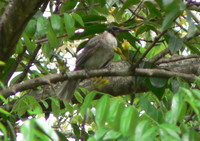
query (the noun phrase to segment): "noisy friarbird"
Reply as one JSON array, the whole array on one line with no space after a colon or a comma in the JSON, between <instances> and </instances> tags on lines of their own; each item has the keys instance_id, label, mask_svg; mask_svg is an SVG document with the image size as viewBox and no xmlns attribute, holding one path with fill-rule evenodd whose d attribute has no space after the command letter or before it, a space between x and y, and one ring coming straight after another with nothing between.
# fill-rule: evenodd
<instances>
[{"instance_id":1,"label":"noisy friarbird","mask_svg":"<svg viewBox=\"0 0 200 141\"><path fill-rule=\"evenodd\" d=\"M130 29L122 29L118 27L114 26L112 27L110 27L105 31L101 34L96 36L89 40L85 47L83 51L77 58L75 70L79 70L83 69L88 70L102 68L111 61L114 55L114 51L113 48L116 47L117 47L117 43L116 34L118 34L118 33L127 31ZM75 79L77 80L72 80L64 82L58 92L58 96L59 98L68 102L72 99L74 93L76 88L80 81L80 79Z\"/></svg>"}]
</instances>

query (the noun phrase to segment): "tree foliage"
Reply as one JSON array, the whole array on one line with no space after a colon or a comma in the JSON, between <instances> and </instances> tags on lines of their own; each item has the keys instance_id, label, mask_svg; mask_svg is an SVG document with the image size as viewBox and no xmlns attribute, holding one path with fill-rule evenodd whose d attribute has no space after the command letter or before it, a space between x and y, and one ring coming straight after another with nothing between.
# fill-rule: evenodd
<instances>
[{"instance_id":1,"label":"tree foliage","mask_svg":"<svg viewBox=\"0 0 200 141\"><path fill-rule=\"evenodd\" d=\"M200 140L200 82L199 77L200 71L200 35L199 16L200 6L199 2L188 0L98 0L94 1L90 0L70 0L36 0L32 1L26 0L0 0L0 7L0 97L1 101L0 114L0 128L2 140L16 140L18 132L22 135L24 140L68 140L72 139L93 141L100 140L138 140L142 141L149 140L176 140L195 141ZM99 70L92 70L88 73L81 71L70 72L72 58L76 58L77 52L83 48L89 38L101 33L109 26L118 26L132 30L117 36L119 46L115 50L115 56L112 63L107 68ZM57 98L56 93L62 81L77 78L87 79L81 82L80 87L75 93L72 102L68 103Z\"/></svg>"}]
</instances>

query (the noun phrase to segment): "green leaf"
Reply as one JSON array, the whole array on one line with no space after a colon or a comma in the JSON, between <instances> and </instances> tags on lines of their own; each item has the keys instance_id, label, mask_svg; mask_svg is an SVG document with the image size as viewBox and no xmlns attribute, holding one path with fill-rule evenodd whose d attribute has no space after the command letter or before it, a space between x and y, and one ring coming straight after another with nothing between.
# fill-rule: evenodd
<instances>
[{"instance_id":1,"label":"green leaf","mask_svg":"<svg viewBox=\"0 0 200 141\"><path fill-rule=\"evenodd\" d=\"M49 59L50 59L52 55L51 52L52 50L46 42L44 45L43 43L42 50L42 51L45 57Z\"/></svg>"},{"instance_id":2,"label":"green leaf","mask_svg":"<svg viewBox=\"0 0 200 141\"><path fill-rule=\"evenodd\" d=\"M173 34L172 34L169 39L168 44L168 46L172 54L177 53L177 51L179 51L183 46L184 45L182 39L179 38Z\"/></svg>"},{"instance_id":3,"label":"green leaf","mask_svg":"<svg viewBox=\"0 0 200 141\"><path fill-rule=\"evenodd\" d=\"M166 117L166 121L169 121L167 122L171 124L175 124L179 121L177 120L180 119L181 114L183 107L183 103L184 105L183 101L183 97L182 93L178 93L174 95L172 101L171 107L171 111L169 111L169 115L167 116ZM185 115L185 114L186 113L182 114Z\"/></svg>"},{"instance_id":4,"label":"green leaf","mask_svg":"<svg viewBox=\"0 0 200 141\"><path fill-rule=\"evenodd\" d=\"M119 40L123 41L124 39L128 39L127 40L133 47L137 49L136 46L136 44L137 38L133 36L133 35L128 32L123 32L125 33L121 33L121 34L117 36Z\"/></svg>"},{"instance_id":5,"label":"green leaf","mask_svg":"<svg viewBox=\"0 0 200 141\"><path fill-rule=\"evenodd\" d=\"M135 140L137 141L141 140L139 141L143 141L142 138L142 136L145 130L146 127L147 129L147 125L148 121L146 120L142 120L144 121L139 122L137 126L136 125L135 134Z\"/></svg>"},{"instance_id":6,"label":"green leaf","mask_svg":"<svg viewBox=\"0 0 200 141\"><path fill-rule=\"evenodd\" d=\"M148 9L149 9L150 13L149 17L161 17L162 16L160 11L156 8L156 4L155 6L152 2L149 1L146 1L145 4Z\"/></svg>"},{"instance_id":7,"label":"green leaf","mask_svg":"<svg viewBox=\"0 0 200 141\"><path fill-rule=\"evenodd\" d=\"M172 10L171 11L171 12L166 15L164 19L162 24L162 28L161 28L163 32L165 29L166 29L171 27L174 22L173 22L176 16L177 18L178 14L178 10L176 9Z\"/></svg>"},{"instance_id":8,"label":"green leaf","mask_svg":"<svg viewBox=\"0 0 200 141\"><path fill-rule=\"evenodd\" d=\"M28 51L29 51L30 54L33 54L34 50L35 50L36 46L29 38L26 33L25 31L22 36L24 37L24 41Z\"/></svg>"},{"instance_id":9,"label":"green leaf","mask_svg":"<svg viewBox=\"0 0 200 141\"><path fill-rule=\"evenodd\" d=\"M24 122L20 129L21 129L21 131L23 135L24 140L30 141L34 141L34 129L35 131L34 126L35 122L34 124L34 119L30 119L32 120L28 120Z\"/></svg>"},{"instance_id":10,"label":"green leaf","mask_svg":"<svg viewBox=\"0 0 200 141\"><path fill-rule=\"evenodd\" d=\"M120 123L121 114L123 111L125 107L124 106L117 98L116 100L111 102L110 105L109 111L108 114L108 122L109 124L112 128L113 129L117 131L119 131L120 127L119 123Z\"/></svg>"},{"instance_id":11,"label":"green leaf","mask_svg":"<svg viewBox=\"0 0 200 141\"><path fill-rule=\"evenodd\" d=\"M42 109L40 105L33 96L27 95L25 96L24 96L16 102L15 103L11 112L14 112L18 114L18 116L23 116L21 115L25 114L25 112L29 111L33 113L34 114L40 114L42 113Z\"/></svg>"},{"instance_id":12,"label":"green leaf","mask_svg":"<svg viewBox=\"0 0 200 141\"><path fill-rule=\"evenodd\" d=\"M83 117L85 114L88 107L89 109L89 105L90 106L92 101L94 98L96 94L96 92L94 91L92 91L88 94L87 94L84 100L84 102L82 106L81 107L80 112L82 115Z\"/></svg>"},{"instance_id":13,"label":"green leaf","mask_svg":"<svg viewBox=\"0 0 200 141\"><path fill-rule=\"evenodd\" d=\"M162 0L163 4L164 7L168 7L170 5L175 1L173 0Z\"/></svg>"},{"instance_id":14,"label":"green leaf","mask_svg":"<svg viewBox=\"0 0 200 141\"><path fill-rule=\"evenodd\" d=\"M8 134L6 129L4 125L0 122L0 131L3 132L4 141L8 141Z\"/></svg>"},{"instance_id":15,"label":"green leaf","mask_svg":"<svg viewBox=\"0 0 200 141\"><path fill-rule=\"evenodd\" d=\"M61 9L61 11L62 13L72 9L74 9L77 4L77 1L79 0L74 0L72 1L68 1L63 3Z\"/></svg>"},{"instance_id":16,"label":"green leaf","mask_svg":"<svg viewBox=\"0 0 200 141\"><path fill-rule=\"evenodd\" d=\"M155 0L155 1L161 9L164 9L162 0Z\"/></svg>"},{"instance_id":17,"label":"green leaf","mask_svg":"<svg viewBox=\"0 0 200 141\"><path fill-rule=\"evenodd\" d=\"M98 102L96 108L96 113L95 120L97 124L99 127L103 127L105 124L107 117L107 115L109 107L109 100L110 102L109 97L108 95L104 95Z\"/></svg>"},{"instance_id":18,"label":"green leaf","mask_svg":"<svg viewBox=\"0 0 200 141\"><path fill-rule=\"evenodd\" d=\"M24 140L31 141L35 141L36 137L37 139L38 140L50 140L59 141L59 139L57 135L54 130L45 123L45 122L38 119L33 119L35 118L28 120L24 122L20 129L21 129L24 139Z\"/></svg>"},{"instance_id":19,"label":"green leaf","mask_svg":"<svg viewBox=\"0 0 200 141\"><path fill-rule=\"evenodd\" d=\"M98 129L95 134L94 137L96 141L100 141L107 131L107 129L103 128L98 128Z\"/></svg>"},{"instance_id":20,"label":"green leaf","mask_svg":"<svg viewBox=\"0 0 200 141\"><path fill-rule=\"evenodd\" d=\"M111 130L109 131L104 135L103 140L115 140L122 135L121 132L116 132L115 130Z\"/></svg>"},{"instance_id":21,"label":"green leaf","mask_svg":"<svg viewBox=\"0 0 200 141\"><path fill-rule=\"evenodd\" d=\"M102 6L103 6L108 2L105 0L98 0L98 1L101 5Z\"/></svg>"},{"instance_id":22,"label":"green leaf","mask_svg":"<svg viewBox=\"0 0 200 141\"><path fill-rule=\"evenodd\" d=\"M75 24L74 20L69 14L65 13L64 14L64 20L65 28L67 32L69 37L72 37L73 36L75 31L75 27L74 24Z\"/></svg>"},{"instance_id":23,"label":"green leaf","mask_svg":"<svg viewBox=\"0 0 200 141\"><path fill-rule=\"evenodd\" d=\"M0 62L0 66L5 66L6 65L5 62L1 61Z\"/></svg>"},{"instance_id":24,"label":"green leaf","mask_svg":"<svg viewBox=\"0 0 200 141\"><path fill-rule=\"evenodd\" d=\"M80 34L77 34L70 38L70 39L74 40L78 39L87 38L89 36L90 37L95 35L95 34L103 32L106 28L106 25L102 24L94 24L96 25L86 26L84 28L84 32Z\"/></svg>"},{"instance_id":25,"label":"green leaf","mask_svg":"<svg viewBox=\"0 0 200 141\"><path fill-rule=\"evenodd\" d=\"M7 130L8 130L10 135L8 136L10 136L10 140L15 141L16 141L16 132L15 134L16 130L15 129L9 120L7 120Z\"/></svg>"},{"instance_id":26,"label":"green leaf","mask_svg":"<svg viewBox=\"0 0 200 141\"><path fill-rule=\"evenodd\" d=\"M187 11L187 18L186 18L188 23L189 23L188 31L187 38L189 38L193 37L197 30L197 29L192 18L192 14L188 9Z\"/></svg>"},{"instance_id":27,"label":"green leaf","mask_svg":"<svg viewBox=\"0 0 200 141\"><path fill-rule=\"evenodd\" d=\"M73 129L74 135L75 133L76 138L80 138L80 130L78 125L73 123L71 125Z\"/></svg>"},{"instance_id":28,"label":"green leaf","mask_svg":"<svg viewBox=\"0 0 200 141\"><path fill-rule=\"evenodd\" d=\"M152 85L153 86L159 88L165 87L166 83L167 83L167 79L163 78L154 77L150 77L150 81Z\"/></svg>"},{"instance_id":29,"label":"green leaf","mask_svg":"<svg viewBox=\"0 0 200 141\"><path fill-rule=\"evenodd\" d=\"M181 141L180 137L179 136L180 131L181 132L178 126L171 124L161 124L160 126L159 124L161 135L161 137L164 139L171 139L172 141L172 139L177 141ZM171 138L168 138L169 137Z\"/></svg>"},{"instance_id":30,"label":"green leaf","mask_svg":"<svg viewBox=\"0 0 200 141\"><path fill-rule=\"evenodd\" d=\"M38 17L37 24L37 31L41 36L45 36L43 35L47 34L49 26L50 25L49 20L44 17L40 17L39 19Z\"/></svg>"},{"instance_id":31,"label":"green leaf","mask_svg":"<svg viewBox=\"0 0 200 141\"><path fill-rule=\"evenodd\" d=\"M2 95L0 94L0 100L3 101L6 104L8 103L8 100L7 99L5 99L5 97ZM0 87L2 87L3 88L0 83ZM1 83L1 82L0 82Z\"/></svg>"},{"instance_id":32,"label":"green leaf","mask_svg":"<svg viewBox=\"0 0 200 141\"><path fill-rule=\"evenodd\" d=\"M160 87L161 86L165 83L161 84L160 86L159 85L160 84L155 83L156 81L156 79L153 80L153 84L155 84L153 85L152 84L150 80L150 78L146 78L146 83L149 89L151 89L153 93L157 96L158 99L161 99L165 91L165 87L161 87ZM156 85L158 85L158 87L156 86L154 86L154 85L158 84ZM162 80L162 79L160 80L164 82L166 82ZM159 80L158 78L157 80Z\"/></svg>"},{"instance_id":33,"label":"green leaf","mask_svg":"<svg viewBox=\"0 0 200 141\"><path fill-rule=\"evenodd\" d=\"M88 21L88 23L100 21L106 21L106 18L104 16L94 15L86 15L88 16L83 16L82 19L84 23L87 23Z\"/></svg>"},{"instance_id":34,"label":"green leaf","mask_svg":"<svg viewBox=\"0 0 200 141\"><path fill-rule=\"evenodd\" d=\"M194 83L198 86L199 89L200 87L200 77L198 77L195 81Z\"/></svg>"},{"instance_id":35,"label":"green leaf","mask_svg":"<svg viewBox=\"0 0 200 141\"><path fill-rule=\"evenodd\" d=\"M50 97L51 101L52 113L53 111L54 116L58 117L60 113L60 103L58 99L54 97Z\"/></svg>"},{"instance_id":36,"label":"green leaf","mask_svg":"<svg viewBox=\"0 0 200 141\"><path fill-rule=\"evenodd\" d=\"M66 135L63 135L65 134L57 130L55 130L60 140L61 141L69 141L66 137Z\"/></svg>"},{"instance_id":37,"label":"green leaf","mask_svg":"<svg viewBox=\"0 0 200 141\"><path fill-rule=\"evenodd\" d=\"M96 141L95 137L93 136L89 138L88 141Z\"/></svg>"},{"instance_id":38,"label":"green leaf","mask_svg":"<svg viewBox=\"0 0 200 141\"><path fill-rule=\"evenodd\" d=\"M162 0L163 2L163 4L164 8L162 8L166 11L165 12L169 13L173 10L171 9L175 9L181 12L186 9L186 5L185 2L184 4L182 0Z\"/></svg>"},{"instance_id":39,"label":"green leaf","mask_svg":"<svg viewBox=\"0 0 200 141\"><path fill-rule=\"evenodd\" d=\"M47 35L50 46L50 47L52 50L57 47L57 46L59 42L54 31L50 28L49 29Z\"/></svg>"},{"instance_id":40,"label":"green leaf","mask_svg":"<svg viewBox=\"0 0 200 141\"><path fill-rule=\"evenodd\" d=\"M46 109L50 106L49 105L45 100L41 99L40 102L42 102L42 103Z\"/></svg>"},{"instance_id":41,"label":"green leaf","mask_svg":"<svg viewBox=\"0 0 200 141\"><path fill-rule=\"evenodd\" d=\"M132 134L132 137L135 130L138 120L139 114L137 110L133 107L131 106L127 106L129 107L125 108L121 116L120 125L120 130L124 136L131 136Z\"/></svg>"},{"instance_id":42,"label":"green leaf","mask_svg":"<svg viewBox=\"0 0 200 141\"><path fill-rule=\"evenodd\" d=\"M74 19L83 27L84 27L84 23L81 17L82 16L77 15L79 14L73 13L71 14Z\"/></svg>"},{"instance_id":43,"label":"green leaf","mask_svg":"<svg viewBox=\"0 0 200 141\"><path fill-rule=\"evenodd\" d=\"M198 99L197 101L196 99L193 95L191 91L185 88L181 88L182 91L186 94L185 99L185 101L189 103L189 104L192 108L194 111L199 117L200 119L200 112L199 107L200 109L199 103Z\"/></svg>"},{"instance_id":44,"label":"green leaf","mask_svg":"<svg viewBox=\"0 0 200 141\"><path fill-rule=\"evenodd\" d=\"M7 64L3 67L3 71L1 71L0 80L2 81L7 77L5 76L9 75L10 71L13 66L13 63L15 63L15 59L13 58L9 58L9 60L5 63ZM2 84L2 82L0 83L1 84ZM3 74L3 75L2 76L2 74ZM2 86L3 85L1 85L1 86Z\"/></svg>"},{"instance_id":45,"label":"green leaf","mask_svg":"<svg viewBox=\"0 0 200 141\"><path fill-rule=\"evenodd\" d=\"M37 21L35 20L30 20L27 25L25 29L26 32L29 38L30 38L34 35L36 31L36 27Z\"/></svg>"},{"instance_id":46,"label":"green leaf","mask_svg":"<svg viewBox=\"0 0 200 141\"><path fill-rule=\"evenodd\" d=\"M138 36L138 35L143 33L147 31L153 30L154 31L155 30L153 26L150 26L146 24L139 26L136 32L136 36Z\"/></svg>"},{"instance_id":47,"label":"green leaf","mask_svg":"<svg viewBox=\"0 0 200 141\"><path fill-rule=\"evenodd\" d=\"M17 54L21 54L23 51L23 47L24 49L23 44L23 43L21 39L20 39L17 44L16 48L16 52Z\"/></svg>"},{"instance_id":48,"label":"green leaf","mask_svg":"<svg viewBox=\"0 0 200 141\"><path fill-rule=\"evenodd\" d=\"M150 128L149 128L144 132L142 136L142 140L140 141L144 140L142 141L148 141L146 140L151 141L157 140L155 139L158 137L155 137L159 135L158 134L156 130L158 129L156 128L158 127L154 126Z\"/></svg>"},{"instance_id":49,"label":"green leaf","mask_svg":"<svg viewBox=\"0 0 200 141\"><path fill-rule=\"evenodd\" d=\"M193 53L198 54L196 55L200 55L200 50L194 46L190 43L185 41L184 43L192 52Z\"/></svg>"},{"instance_id":50,"label":"green leaf","mask_svg":"<svg viewBox=\"0 0 200 141\"><path fill-rule=\"evenodd\" d=\"M122 9L124 9L128 8L133 5L137 4L141 1L139 0L126 0L124 4L123 5Z\"/></svg>"},{"instance_id":51,"label":"green leaf","mask_svg":"<svg viewBox=\"0 0 200 141\"><path fill-rule=\"evenodd\" d=\"M152 102L148 100L144 97L141 97L139 102L142 108L142 110L144 110L146 114L155 120L156 122L161 123L164 121L164 116L162 112L158 109L156 108L154 104L150 103Z\"/></svg>"},{"instance_id":52,"label":"green leaf","mask_svg":"<svg viewBox=\"0 0 200 141\"><path fill-rule=\"evenodd\" d=\"M52 29L57 32L61 31L62 29L62 22L61 17L57 14L52 14L50 18L51 22Z\"/></svg>"},{"instance_id":53,"label":"green leaf","mask_svg":"<svg viewBox=\"0 0 200 141\"><path fill-rule=\"evenodd\" d=\"M1 113L5 115L10 116L11 114L7 111L3 109L0 107L0 113Z\"/></svg>"},{"instance_id":54,"label":"green leaf","mask_svg":"<svg viewBox=\"0 0 200 141\"><path fill-rule=\"evenodd\" d=\"M24 101L28 103L27 104L29 107L28 112L34 115L39 114L43 113L42 112L42 109L40 105L36 99L32 96L25 96L25 97Z\"/></svg>"},{"instance_id":55,"label":"green leaf","mask_svg":"<svg viewBox=\"0 0 200 141\"><path fill-rule=\"evenodd\" d=\"M77 91L75 91L74 95L76 99L79 103L83 103L83 98L81 94Z\"/></svg>"},{"instance_id":56,"label":"green leaf","mask_svg":"<svg viewBox=\"0 0 200 141\"><path fill-rule=\"evenodd\" d=\"M200 90L196 89L191 89L192 93L196 96L196 98L200 100Z\"/></svg>"},{"instance_id":57,"label":"green leaf","mask_svg":"<svg viewBox=\"0 0 200 141\"><path fill-rule=\"evenodd\" d=\"M179 90L180 86L178 82L175 78L170 78L168 82L170 87L170 89L173 93L177 93Z\"/></svg>"}]
</instances>

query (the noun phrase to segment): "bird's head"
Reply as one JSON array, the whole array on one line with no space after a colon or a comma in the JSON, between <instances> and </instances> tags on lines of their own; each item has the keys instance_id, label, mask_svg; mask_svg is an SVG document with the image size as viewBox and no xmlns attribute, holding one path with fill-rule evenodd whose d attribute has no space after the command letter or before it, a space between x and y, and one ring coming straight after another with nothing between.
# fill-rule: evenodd
<instances>
[{"instance_id":1,"label":"bird's head","mask_svg":"<svg viewBox=\"0 0 200 141\"><path fill-rule=\"evenodd\" d=\"M116 34L123 32L130 31L130 29L123 29L116 26L112 26L108 28L107 31L115 36L116 36Z\"/></svg>"}]
</instances>

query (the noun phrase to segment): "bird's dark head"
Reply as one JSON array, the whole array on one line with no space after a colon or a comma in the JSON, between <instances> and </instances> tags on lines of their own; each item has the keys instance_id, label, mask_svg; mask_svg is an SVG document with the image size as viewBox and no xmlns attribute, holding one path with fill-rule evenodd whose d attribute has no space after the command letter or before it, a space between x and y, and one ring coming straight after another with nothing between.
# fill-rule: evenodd
<instances>
[{"instance_id":1,"label":"bird's dark head","mask_svg":"<svg viewBox=\"0 0 200 141\"><path fill-rule=\"evenodd\" d=\"M129 31L131 29L123 29L116 26L112 26L108 28L107 31L115 36L116 36L116 34L123 32Z\"/></svg>"}]
</instances>

